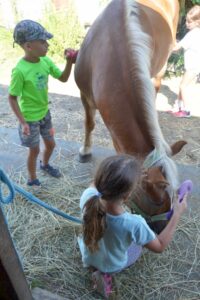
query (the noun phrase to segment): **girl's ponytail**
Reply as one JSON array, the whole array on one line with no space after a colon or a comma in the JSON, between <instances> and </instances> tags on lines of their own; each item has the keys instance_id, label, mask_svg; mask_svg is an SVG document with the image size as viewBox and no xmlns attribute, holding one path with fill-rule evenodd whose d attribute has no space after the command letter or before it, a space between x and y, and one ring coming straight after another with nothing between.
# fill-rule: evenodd
<instances>
[{"instance_id":1,"label":"girl's ponytail","mask_svg":"<svg viewBox=\"0 0 200 300\"><path fill-rule=\"evenodd\" d=\"M101 202L100 201L100 195L96 195L92 197L86 202L86 203L84 207L83 214L83 232L84 242L85 244L88 248L91 253L92 253L98 250L98 241L103 237L106 226L106 213L104 208Z\"/></svg>"}]
</instances>

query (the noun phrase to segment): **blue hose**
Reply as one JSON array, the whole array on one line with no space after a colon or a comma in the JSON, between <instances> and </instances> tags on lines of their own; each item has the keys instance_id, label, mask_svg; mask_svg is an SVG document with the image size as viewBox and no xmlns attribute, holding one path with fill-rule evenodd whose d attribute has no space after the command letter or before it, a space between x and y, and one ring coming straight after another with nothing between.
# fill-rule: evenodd
<instances>
[{"instance_id":1,"label":"blue hose","mask_svg":"<svg viewBox=\"0 0 200 300\"><path fill-rule=\"evenodd\" d=\"M3 196L1 192L1 187L0 190L0 202L4 203L2 204L7 204L13 201L13 200L15 196L15 191L16 191L21 194L29 201L37 204L43 207L64 218L76 223L81 224L82 222L80 219L69 215L46 203L42 201L41 200L17 185L12 183L8 177L6 175L2 169L0 169L0 180L6 184L7 185L10 192L10 193L7 197L3 198Z\"/></svg>"},{"instance_id":2,"label":"blue hose","mask_svg":"<svg viewBox=\"0 0 200 300\"><path fill-rule=\"evenodd\" d=\"M13 202L13 200L15 196L15 191L14 186L2 169L0 167L0 181L1 181L8 187L9 191L10 192L8 196L4 197L1 190L1 185L0 188L0 203L2 202L4 204L8 204L12 202Z\"/></svg>"}]
</instances>

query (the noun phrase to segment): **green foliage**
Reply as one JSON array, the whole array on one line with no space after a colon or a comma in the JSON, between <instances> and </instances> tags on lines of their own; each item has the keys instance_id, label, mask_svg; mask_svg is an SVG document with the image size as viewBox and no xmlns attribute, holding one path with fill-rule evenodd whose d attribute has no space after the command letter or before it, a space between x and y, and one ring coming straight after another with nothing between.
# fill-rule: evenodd
<instances>
[{"instance_id":1,"label":"green foliage","mask_svg":"<svg viewBox=\"0 0 200 300\"><path fill-rule=\"evenodd\" d=\"M0 43L0 51L1 55L0 59L0 63L4 63L6 61L7 57L7 52L8 50L6 46L5 48L5 43L7 46L10 42L11 45L13 38L12 40L12 35L11 31L7 30L2 27L0 27L0 31L1 41L4 41Z\"/></svg>"},{"instance_id":2,"label":"green foliage","mask_svg":"<svg viewBox=\"0 0 200 300\"><path fill-rule=\"evenodd\" d=\"M1 68L3 64L6 65L7 65L7 63L11 61L15 61L17 57L19 57L22 52L21 48L17 46L16 45L13 49L13 34L12 30L7 29L3 27L0 27L0 34L1 38L0 49L0 60Z\"/></svg>"},{"instance_id":3,"label":"green foliage","mask_svg":"<svg viewBox=\"0 0 200 300\"><path fill-rule=\"evenodd\" d=\"M57 10L51 5L45 13L43 19L39 21L46 29L55 36L49 41L50 46L49 49L48 54L55 62L59 63L63 62L64 56L64 48L72 48L79 49L81 43L83 39L84 33L84 29L79 22L72 2L68 6L66 10ZM7 67L7 61L14 65L18 58L23 55L23 51L19 45L15 45L13 49L13 30L8 29L0 26L0 34L1 38L0 49L0 61L1 67Z\"/></svg>"},{"instance_id":4,"label":"green foliage","mask_svg":"<svg viewBox=\"0 0 200 300\"><path fill-rule=\"evenodd\" d=\"M55 36L49 41L50 45L48 55L54 58L55 61L59 61L63 60L63 54L65 48L73 48L78 49L83 39L84 34L84 30L78 20L73 4L68 6L67 10L56 10L52 5L51 10L47 11L44 18L41 22L44 27Z\"/></svg>"},{"instance_id":5,"label":"green foliage","mask_svg":"<svg viewBox=\"0 0 200 300\"><path fill-rule=\"evenodd\" d=\"M183 51L178 52L180 53L172 53L168 61L168 63L167 70L165 75L168 77L175 76L179 76L183 74L184 70L184 62Z\"/></svg>"},{"instance_id":6,"label":"green foliage","mask_svg":"<svg viewBox=\"0 0 200 300\"><path fill-rule=\"evenodd\" d=\"M194 4L200 4L200 0L191 0L192 4L196 5Z\"/></svg>"}]
</instances>

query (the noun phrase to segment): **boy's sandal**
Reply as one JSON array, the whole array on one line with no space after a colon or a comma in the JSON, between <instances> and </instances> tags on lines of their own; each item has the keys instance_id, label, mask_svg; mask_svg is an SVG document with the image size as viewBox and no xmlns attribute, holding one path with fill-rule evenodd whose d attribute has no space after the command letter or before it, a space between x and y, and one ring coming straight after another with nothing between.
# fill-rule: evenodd
<instances>
[{"instance_id":1,"label":"boy's sandal","mask_svg":"<svg viewBox=\"0 0 200 300\"><path fill-rule=\"evenodd\" d=\"M61 175L60 171L56 168L55 168L48 164L46 165L42 165L42 163L40 160L40 169L46 172L53 177L58 178L62 177L61 176Z\"/></svg>"},{"instance_id":2,"label":"boy's sandal","mask_svg":"<svg viewBox=\"0 0 200 300\"><path fill-rule=\"evenodd\" d=\"M102 295L105 299L117 299L118 290L113 276L109 275L111 274L102 273L98 270L92 273L92 275L93 285L94 283L93 288L97 290L98 293Z\"/></svg>"},{"instance_id":3,"label":"boy's sandal","mask_svg":"<svg viewBox=\"0 0 200 300\"><path fill-rule=\"evenodd\" d=\"M41 183L38 179L30 180L30 178L27 182L27 185L33 187L41 187Z\"/></svg>"}]
</instances>

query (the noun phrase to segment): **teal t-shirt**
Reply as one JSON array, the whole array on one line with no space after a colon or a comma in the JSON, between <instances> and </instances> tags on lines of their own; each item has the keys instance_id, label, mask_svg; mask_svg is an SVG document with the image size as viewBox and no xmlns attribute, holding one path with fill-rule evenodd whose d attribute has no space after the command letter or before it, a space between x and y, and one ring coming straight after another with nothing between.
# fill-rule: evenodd
<instances>
[{"instance_id":1,"label":"teal t-shirt","mask_svg":"<svg viewBox=\"0 0 200 300\"><path fill-rule=\"evenodd\" d=\"M61 76L62 72L52 61L51 59L45 56L46 57L40 57L40 61L36 63L32 63L25 60L23 58L19 60L16 66L12 71L11 81L10 85L9 90L10 95L19 97L19 106L22 114L25 120L30 122L37 121L41 120L46 114L48 110L48 76L50 75L55 78L59 78Z\"/></svg>"},{"instance_id":2,"label":"teal t-shirt","mask_svg":"<svg viewBox=\"0 0 200 300\"><path fill-rule=\"evenodd\" d=\"M138 245L143 246L156 238L155 234L150 228L147 224L145 220L142 216L137 215L125 212L120 215L114 216L115 215L106 214L106 221L107 225L106 230L103 237L99 242L99 250L94 253L90 253L90 252L84 243L83 237L79 235L78 241L80 249L82 256L82 260L85 267L91 266L95 267L102 272L106 272L110 273L118 271L122 269L126 266L128 258L128 254L127 253L128 249L133 242ZM97 190L93 187L88 187L83 193L80 200L80 206L82 213L85 204L89 198L97 194Z\"/></svg>"}]
</instances>

